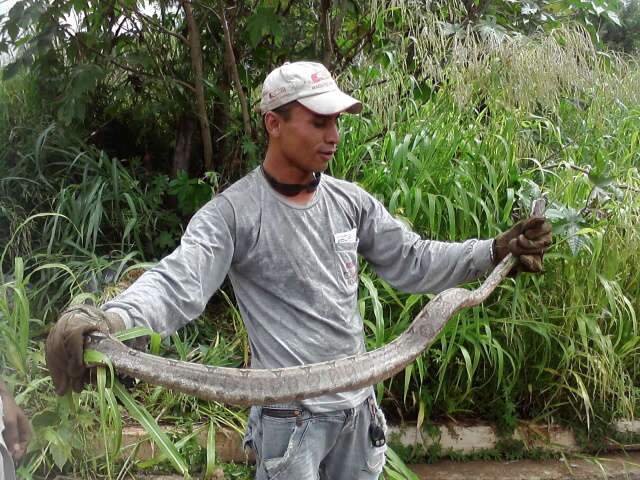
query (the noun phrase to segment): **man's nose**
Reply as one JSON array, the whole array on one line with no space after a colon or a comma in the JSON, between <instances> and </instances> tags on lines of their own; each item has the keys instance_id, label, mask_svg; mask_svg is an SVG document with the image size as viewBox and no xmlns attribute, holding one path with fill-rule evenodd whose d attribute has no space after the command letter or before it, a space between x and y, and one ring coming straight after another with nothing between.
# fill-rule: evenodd
<instances>
[{"instance_id":1,"label":"man's nose","mask_svg":"<svg viewBox=\"0 0 640 480\"><path fill-rule=\"evenodd\" d=\"M325 142L336 145L340 142L340 136L339 134L337 121L333 121L335 122L331 122L326 131L325 136Z\"/></svg>"}]
</instances>

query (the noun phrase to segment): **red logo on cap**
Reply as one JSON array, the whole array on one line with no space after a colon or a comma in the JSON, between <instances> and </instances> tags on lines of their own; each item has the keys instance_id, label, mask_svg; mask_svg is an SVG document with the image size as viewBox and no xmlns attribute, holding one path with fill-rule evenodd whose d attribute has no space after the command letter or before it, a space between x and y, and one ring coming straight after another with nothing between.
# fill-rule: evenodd
<instances>
[{"instance_id":1,"label":"red logo on cap","mask_svg":"<svg viewBox=\"0 0 640 480\"><path fill-rule=\"evenodd\" d=\"M319 71L321 72L316 72L311 75L311 79L313 83L317 83L323 80L330 78L330 74L329 76L326 72Z\"/></svg>"}]
</instances>

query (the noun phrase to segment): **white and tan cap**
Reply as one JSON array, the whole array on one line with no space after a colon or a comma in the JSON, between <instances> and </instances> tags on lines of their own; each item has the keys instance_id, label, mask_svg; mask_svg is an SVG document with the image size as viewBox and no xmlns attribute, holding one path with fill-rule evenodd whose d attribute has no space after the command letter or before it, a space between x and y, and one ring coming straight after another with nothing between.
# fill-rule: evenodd
<instances>
[{"instance_id":1,"label":"white and tan cap","mask_svg":"<svg viewBox=\"0 0 640 480\"><path fill-rule=\"evenodd\" d=\"M297 62L291 63L286 63L272 71L266 78L263 84L260 108L262 115L295 100L313 112L323 115L333 115L341 112L358 113L362 110L361 102L341 91L325 66L320 63L310 62Z\"/></svg>"}]
</instances>

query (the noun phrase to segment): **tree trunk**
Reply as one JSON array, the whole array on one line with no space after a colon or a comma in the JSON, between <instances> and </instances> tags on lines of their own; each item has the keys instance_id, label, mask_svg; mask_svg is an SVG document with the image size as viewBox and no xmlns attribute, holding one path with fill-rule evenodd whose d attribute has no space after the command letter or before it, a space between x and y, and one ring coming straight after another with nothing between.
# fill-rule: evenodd
<instances>
[{"instance_id":1,"label":"tree trunk","mask_svg":"<svg viewBox=\"0 0 640 480\"><path fill-rule=\"evenodd\" d=\"M194 84L196 96L196 104L203 146L203 157L204 169L210 171L213 167L213 152L211 134L206 109L203 82L203 63L199 32L189 0L181 0L181 4L184 10L187 23L191 61L194 74Z\"/></svg>"},{"instance_id":2,"label":"tree trunk","mask_svg":"<svg viewBox=\"0 0 640 480\"><path fill-rule=\"evenodd\" d=\"M226 169L230 162L229 157L229 148L227 138L230 120L228 103L218 99L213 106L213 113L214 117L213 128L213 139L215 148L217 155L216 157L220 163L215 166L216 171L221 174L227 175ZM221 92L228 92L230 87L226 80L220 80L217 85Z\"/></svg>"},{"instance_id":3,"label":"tree trunk","mask_svg":"<svg viewBox=\"0 0 640 480\"><path fill-rule=\"evenodd\" d=\"M190 116L182 115L179 120L177 129L176 142L172 164L172 177L175 178L180 170L182 170L188 173L190 168L190 163L193 137L196 127L196 122Z\"/></svg>"},{"instance_id":4,"label":"tree trunk","mask_svg":"<svg viewBox=\"0 0 640 480\"><path fill-rule=\"evenodd\" d=\"M331 69L333 60L333 46L331 30L330 14L332 5L332 0L321 0L320 13L320 26L323 37L323 48L322 63L329 69Z\"/></svg>"}]
</instances>

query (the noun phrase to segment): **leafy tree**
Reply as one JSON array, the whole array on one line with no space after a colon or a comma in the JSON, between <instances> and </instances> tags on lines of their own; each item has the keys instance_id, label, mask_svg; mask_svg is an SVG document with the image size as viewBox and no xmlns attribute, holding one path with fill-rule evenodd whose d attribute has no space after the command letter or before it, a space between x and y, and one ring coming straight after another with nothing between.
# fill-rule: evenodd
<instances>
[{"instance_id":1,"label":"leafy tree","mask_svg":"<svg viewBox=\"0 0 640 480\"><path fill-rule=\"evenodd\" d=\"M629 53L637 53L640 49L640 2L637 0L630 0L623 3L620 10L620 23L608 23L602 36L603 41L611 48Z\"/></svg>"},{"instance_id":2,"label":"leafy tree","mask_svg":"<svg viewBox=\"0 0 640 480\"><path fill-rule=\"evenodd\" d=\"M266 71L287 60L320 58L338 70L346 68L371 39L370 23L357 3L349 0L309 0L305 2L261 0L256 2L223 0L205 2L114 0L99 2L87 0L20 0L1 21L1 50L8 50L10 45L19 47L16 60L4 68L4 79L10 78L22 68L27 68L40 78L43 94L49 98L60 122L68 126L90 126L98 143L114 129L116 138L131 137L133 146L127 150L143 157L150 169L169 171L175 176L180 169L197 173L205 170L240 170L243 162L251 159L259 138L255 126L258 118L250 113L258 101L259 87ZM202 146L202 161L194 165L190 160L193 146ZM157 145L166 152L173 146L173 159L165 158L150 145ZM197 124L200 132L199 142L192 139Z\"/></svg>"}]
</instances>

